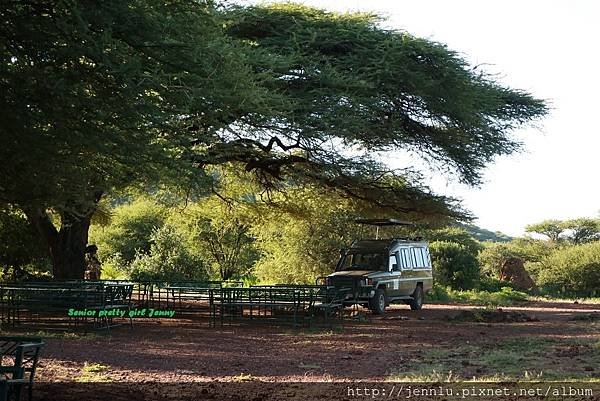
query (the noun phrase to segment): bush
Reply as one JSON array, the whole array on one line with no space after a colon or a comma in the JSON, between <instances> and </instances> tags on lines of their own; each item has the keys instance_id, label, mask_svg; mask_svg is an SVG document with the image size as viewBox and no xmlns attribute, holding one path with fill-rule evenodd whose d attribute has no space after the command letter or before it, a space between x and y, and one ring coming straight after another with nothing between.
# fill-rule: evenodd
<instances>
[{"instance_id":1,"label":"bush","mask_svg":"<svg viewBox=\"0 0 600 401\"><path fill-rule=\"evenodd\" d=\"M447 287L436 285L433 290L429 295L429 299L433 301L448 302L448 301L467 304L493 306L509 306L517 303L526 301L528 298L528 294L514 289L510 287L503 287L498 290L491 291L479 290L467 290L463 291L457 290Z\"/></svg>"},{"instance_id":2,"label":"bush","mask_svg":"<svg viewBox=\"0 0 600 401\"><path fill-rule=\"evenodd\" d=\"M590 296L592 297L597 295L600 287L600 242L587 243L588 244L558 248L551 254L540 262L538 277L538 284L543 292L553 295Z\"/></svg>"},{"instance_id":3,"label":"bush","mask_svg":"<svg viewBox=\"0 0 600 401\"><path fill-rule=\"evenodd\" d=\"M163 280L167 281L190 280L200 281L208 279L208 274L203 262L192 254L185 245L184 237L172 226L166 225L161 228L155 229L150 236L151 244L149 253L138 252L134 260L131 264L131 278L135 280Z\"/></svg>"},{"instance_id":4,"label":"bush","mask_svg":"<svg viewBox=\"0 0 600 401\"><path fill-rule=\"evenodd\" d=\"M102 261L101 262L101 279L106 280L120 280L129 278L129 274L127 270L127 265L120 256L118 253Z\"/></svg>"},{"instance_id":5,"label":"bush","mask_svg":"<svg viewBox=\"0 0 600 401\"><path fill-rule=\"evenodd\" d=\"M511 258L518 258L525 261L526 270L531 274L535 282L536 275L535 271L528 268L550 254L555 246L554 244L529 238L518 238L508 243L484 243L483 249L479 252L478 259L481 271L485 275L492 278L498 278L503 264L507 260Z\"/></svg>"},{"instance_id":6,"label":"bush","mask_svg":"<svg viewBox=\"0 0 600 401\"><path fill-rule=\"evenodd\" d=\"M189 205L180 212L172 213L167 221L169 225L175 226L183 236L190 252L198 258L203 260L206 267L210 269L211 276L222 280L237 279L245 279L251 274L252 268L259 255L258 251L255 246L255 240L250 231L250 224L246 222L247 216L245 208L241 206L234 209L217 197L203 199Z\"/></svg>"},{"instance_id":7,"label":"bush","mask_svg":"<svg viewBox=\"0 0 600 401\"><path fill-rule=\"evenodd\" d=\"M430 250L434 272L434 280L441 285L447 285L456 289L473 289L479 280L479 267L476 255L473 250L462 244L444 241L435 241L430 243Z\"/></svg>"},{"instance_id":8,"label":"bush","mask_svg":"<svg viewBox=\"0 0 600 401\"><path fill-rule=\"evenodd\" d=\"M118 206L112 212L109 225L103 227L99 226L91 226L89 243L95 243L98 247L98 253L101 261L107 260L118 254L124 266L132 262L138 253L148 253L150 249L150 236L154 230L163 226L167 215L167 208L148 199L138 199L131 203Z\"/></svg>"}]
</instances>

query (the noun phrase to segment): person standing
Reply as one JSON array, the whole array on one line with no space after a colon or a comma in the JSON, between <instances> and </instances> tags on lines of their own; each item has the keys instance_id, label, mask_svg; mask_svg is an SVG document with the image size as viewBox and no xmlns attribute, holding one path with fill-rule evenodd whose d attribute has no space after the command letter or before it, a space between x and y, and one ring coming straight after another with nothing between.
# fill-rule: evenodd
<instances>
[{"instance_id":1,"label":"person standing","mask_svg":"<svg viewBox=\"0 0 600 401\"><path fill-rule=\"evenodd\" d=\"M86 248L85 259L86 265L86 269L84 275L84 280L99 280L101 275L101 263L97 256L97 249L98 249L96 245L88 245Z\"/></svg>"}]
</instances>

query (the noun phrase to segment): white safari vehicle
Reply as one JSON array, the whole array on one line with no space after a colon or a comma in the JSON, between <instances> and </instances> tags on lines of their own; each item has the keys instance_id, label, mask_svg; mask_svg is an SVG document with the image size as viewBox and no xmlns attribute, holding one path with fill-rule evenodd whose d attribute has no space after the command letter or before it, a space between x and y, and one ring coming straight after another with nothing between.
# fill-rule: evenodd
<instances>
[{"instance_id":1,"label":"white safari vehicle","mask_svg":"<svg viewBox=\"0 0 600 401\"><path fill-rule=\"evenodd\" d=\"M358 240L353 242L350 247L342 250L335 272L326 277L326 284L340 288L353 288L359 290L353 292L354 296L345 302L353 304L359 303L367 305L375 314L383 314L387 305L394 302L403 302L409 305L414 310L421 309L424 299L424 294L431 290L433 281L431 260L427 243L419 238L402 238L378 239L378 234L376 239ZM357 220L358 223L377 226L377 233L380 226L407 225L412 223L391 219L383 220Z\"/></svg>"}]
</instances>

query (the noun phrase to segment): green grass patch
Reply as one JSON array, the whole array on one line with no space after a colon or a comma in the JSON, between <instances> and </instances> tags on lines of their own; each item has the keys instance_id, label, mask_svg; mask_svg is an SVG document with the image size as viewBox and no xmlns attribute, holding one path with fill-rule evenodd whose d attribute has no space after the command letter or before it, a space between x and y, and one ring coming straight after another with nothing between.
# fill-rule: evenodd
<instances>
[{"instance_id":1,"label":"green grass patch","mask_svg":"<svg viewBox=\"0 0 600 401\"><path fill-rule=\"evenodd\" d=\"M111 379L105 375L110 366L98 363L91 363L85 362L82 370L82 374L74 379L77 382L102 382L111 381Z\"/></svg>"},{"instance_id":2,"label":"green grass patch","mask_svg":"<svg viewBox=\"0 0 600 401\"><path fill-rule=\"evenodd\" d=\"M499 342L475 345L465 344L449 348L427 348L411 361L393 371L389 379L396 381L419 382L500 381L512 381L519 382L553 380L563 380L596 381L600 370L600 343L596 340L570 340L530 337L526 338L512 338Z\"/></svg>"},{"instance_id":3,"label":"green grass patch","mask_svg":"<svg viewBox=\"0 0 600 401\"><path fill-rule=\"evenodd\" d=\"M241 383L248 382L257 381L258 379L250 374L240 373L241 374L232 377L232 381L235 382Z\"/></svg>"}]
</instances>

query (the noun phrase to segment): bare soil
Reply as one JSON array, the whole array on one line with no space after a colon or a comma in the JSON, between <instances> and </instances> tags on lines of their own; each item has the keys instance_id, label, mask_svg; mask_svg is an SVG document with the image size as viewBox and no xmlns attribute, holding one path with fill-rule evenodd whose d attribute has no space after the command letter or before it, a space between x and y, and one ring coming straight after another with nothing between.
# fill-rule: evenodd
<instances>
[{"instance_id":1,"label":"bare soil","mask_svg":"<svg viewBox=\"0 0 600 401\"><path fill-rule=\"evenodd\" d=\"M455 319L459 314L472 313L477 307L448 304L429 304L419 311L411 311L407 306L392 306L383 317L370 317L364 321L348 319L340 329L294 329L290 327L261 324L238 323L210 328L207 320L192 319L135 320L134 330L121 326L108 335L102 334L71 338L48 338L36 376L36 393L47 399L104 399L109 394L117 393L130 401L156 398L165 399L164 391L183 399L185 392L181 385L191 390L190 399L233 399L259 401L280 397L284 388L295 394L285 399L310 399L310 388L301 383L325 382L329 383L380 382L390 380L396 372L418 371L424 361L435 351L448 352L466 345L479 347L485 351L508 339L542 339L555 341L551 353L539 357L540 370L566 362L573 365L573 377L600 377L600 367L588 358L590 344L600 344L600 325L588 319L576 319L599 311L600 305L535 302L516 307L506 307L497 312L518 313L528 318L487 322ZM473 370L474 365L466 356L454 355L459 361L454 373L460 377L489 376L495 373L479 366L479 372ZM53 398L60 389L61 398Z\"/></svg>"}]
</instances>

